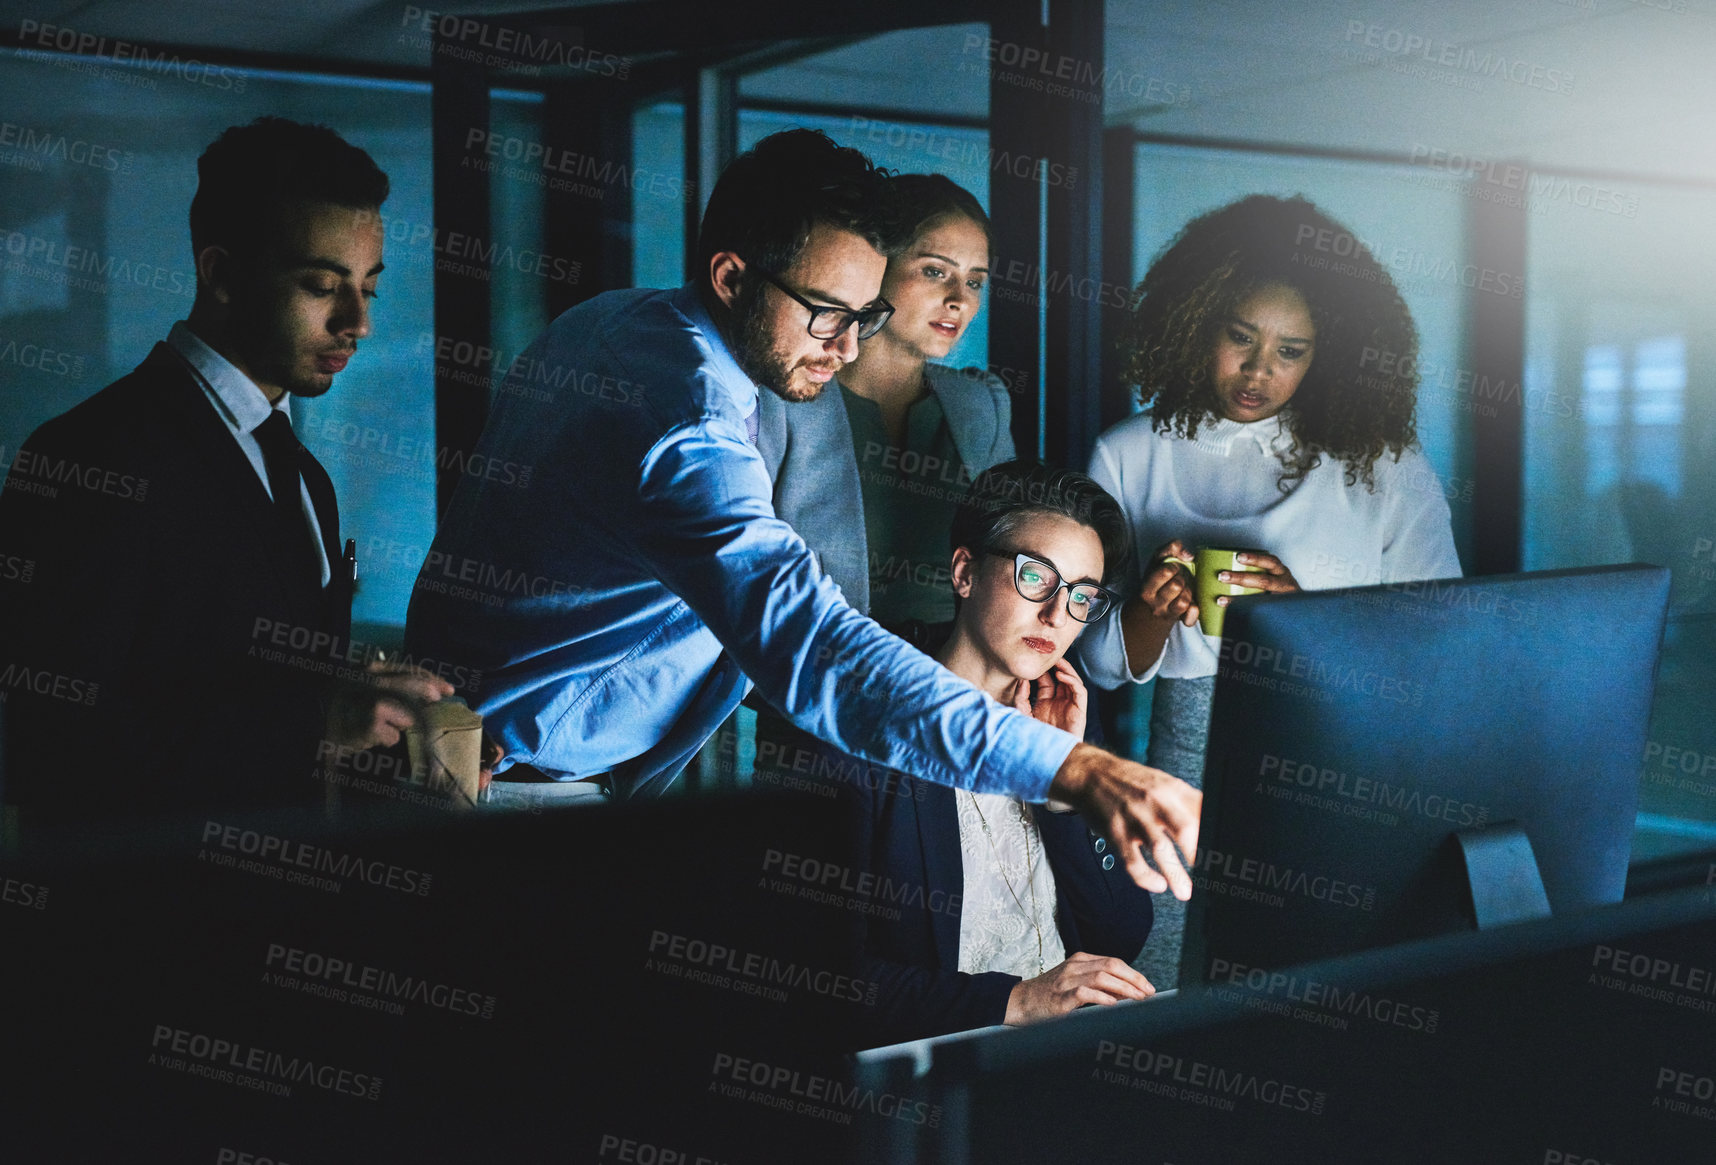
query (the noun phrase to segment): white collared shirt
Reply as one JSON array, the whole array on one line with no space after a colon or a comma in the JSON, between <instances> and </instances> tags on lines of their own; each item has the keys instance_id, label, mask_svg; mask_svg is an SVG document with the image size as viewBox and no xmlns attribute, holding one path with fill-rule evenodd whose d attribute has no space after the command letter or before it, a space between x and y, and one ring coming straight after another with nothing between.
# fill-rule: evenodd
<instances>
[{"instance_id":1,"label":"white collared shirt","mask_svg":"<svg viewBox=\"0 0 1716 1165\"><path fill-rule=\"evenodd\" d=\"M283 413L291 420L287 393L271 404L261 389L235 366L194 333L184 320L175 323L166 341L192 368L207 399L253 467L265 491L272 498L264 454L253 432L276 411ZM308 489L300 477L301 506L308 524L319 562L321 585L326 586L331 578L331 567L327 559L320 527Z\"/></svg>"},{"instance_id":2,"label":"white collared shirt","mask_svg":"<svg viewBox=\"0 0 1716 1165\"><path fill-rule=\"evenodd\" d=\"M1283 468L1275 452L1291 443L1281 415L1245 424L1223 418L1203 423L1195 441L1153 430L1151 416L1142 412L1112 427L1098 439L1088 472L1119 500L1130 520L1140 563L1161 544L1177 538L1190 547L1254 548L1277 555L1305 590L1458 577L1462 572L1454 545L1445 488L1421 450L1408 448L1397 462L1386 452L1374 465L1375 489L1346 484L1344 462L1328 456L1284 495L1277 486ZM1078 650L1092 680L1105 688L1162 677L1185 678L1216 675L1220 639L1176 623L1157 661L1127 661L1118 609L1079 639Z\"/></svg>"}]
</instances>

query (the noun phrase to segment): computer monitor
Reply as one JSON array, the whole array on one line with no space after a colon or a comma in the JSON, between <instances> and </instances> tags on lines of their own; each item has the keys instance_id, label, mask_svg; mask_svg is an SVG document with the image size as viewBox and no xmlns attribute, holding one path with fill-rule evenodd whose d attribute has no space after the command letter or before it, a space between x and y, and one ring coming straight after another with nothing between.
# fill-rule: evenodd
<instances>
[{"instance_id":1,"label":"computer monitor","mask_svg":"<svg viewBox=\"0 0 1716 1165\"><path fill-rule=\"evenodd\" d=\"M1209 737L1200 843L1181 965L1182 982L1235 981L1235 976L1423 937L1619 902L1623 893L1671 574L1660 566L1626 565L1245 598L1228 612Z\"/></svg>"}]
</instances>

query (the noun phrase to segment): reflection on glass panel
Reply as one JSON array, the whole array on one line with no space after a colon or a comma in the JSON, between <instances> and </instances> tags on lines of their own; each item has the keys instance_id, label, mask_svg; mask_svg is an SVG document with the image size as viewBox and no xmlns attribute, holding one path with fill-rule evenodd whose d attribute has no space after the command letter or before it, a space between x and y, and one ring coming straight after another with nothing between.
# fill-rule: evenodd
<instances>
[{"instance_id":1,"label":"reflection on glass panel","mask_svg":"<svg viewBox=\"0 0 1716 1165\"><path fill-rule=\"evenodd\" d=\"M1683 418L1686 377L1684 339L1674 336L1639 343L1628 356L1617 345L1594 345L1587 349L1583 387L1586 457L1586 494L1595 498L1621 481L1653 483L1671 496L1680 494L1680 426Z\"/></svg>"},{"instance_id":2,"label":"reflection on glass panel","mask_svg":"<svg viewBox=\"0 0 1716 1165\"><path fill-rule=\"evenodd\" d=\"M1656 483L1671 497L1681 494L1681 425L1684 415L1685 363L1683 338L1676 336L1640 343L1634 354L1632 396L1632 423L1634 427L1635 474L1639 479Z\"/></svg>"},{"instance_id":3,"label":"reflection on glass panel","mask_svg":"<svg viewBox=\"0 0 1716 1165\"><path fill-rule=\"evenodd\" d=\"M1622 383L1622 366L1620 349L1611 345L1600 345L1587 348L1584 381L1585 409L1588 426L1595 428L1617 426L1621 417L1620 398Z\"/></svg>"},{"instance_id":4,"label":"reflection on glass panel","mask_svg":"<svg viewBox=\"0 0 1716 1165\"><path fill-rule=\"evenodd\" d=\"M1612 487L1621 475L1622 456L1619 448L1622 438L1621 416L1622 364L1619 348L1605 345L1588 347L1584 364L1583 397L1586 420L1586 494L1592 498Z\"/></svg>"},{"instance_id":5,"label":"reflection on glass panel","mask_svg":"<svg viewBox=\"0 0 1716 1165\"><path fill-rule=\"evenodd\" d=\"M1528 268L1528 351L1552 354L1569 383L1546 385L1578 408L1527 409L1524 562L1528 570L1635 561L1654 563L1671 569L1670 612L1641 784L1641 816L1632 854L1635 862L1708 845L1709 822L1716 821L1716 726L1709 695L1716 687L1716 395L1712 393L1712 351L1694 324L1711 313L1706 257L1716 248L1716 195L1695 189L1653 187L1640 183L1625 191L1638 207L1634 216L1554 204L1534 209Z\"/></svg>"},{"instance_id":6,"label":"reflection on glass panel","mask_svg":"<svg viewBox=\"0 0 1716 1165\"><path fill-rule=\"evenodd\" d=\"M1685 361L1685 343L1683 337L1673 336L1641 343L1636 350L1634 365L1634 422L1639 425L1662 424L1678 425L1683 419L1686 378Z\"/></svg>"},{"instance_id":7,"label":"reflection on glass panel","mask_svg":"<svg viewBox=\"0 0 1716 1165\"><path fill-rule=\"evenodd\" d=\"M547 284L525 265L495 263L491 291L491 327L495 354L480 371L498 380L521 351L547 326ZM499 164L490 170L492 240L501 248L511 248L513 254L541 254L544 249L543 218L543 188L536 180L541 172ZM503 140L541 141L541 94L499 90L491 92L490 131Z\"/></svg>"},{"instance_id":8,"label":"reflection on glass panel","mask_svg":"<svg viewBox=\"0 0 1716 1165\"><path fill-rule=\"evenodd\" d=\"M7 261L0 268L0 317L18 315L33 311L61 311L70 307L69 280L44 280L31 268L40 264L42 257L58 253L64 255L69 244L67 217L62 210L20 223L8 223L3 243Z\"/></svg>"},{"instance_id":9,"label":"reflection on glass panel","mask_svg":"<svg viewBox=\"0 0 1716 1165\"><path fill-rule=\"evenodd\" d=\"M685 199L701 199L701 192L667 183L662 187L684 191L684 198L651 197L640 191L633 196L633 284L641 288L677 288L685 282ZM685 175L684 106L676 101L639 106L632 115L632 147L635 172L656 175Z\"/></svg>"}]
</instances>

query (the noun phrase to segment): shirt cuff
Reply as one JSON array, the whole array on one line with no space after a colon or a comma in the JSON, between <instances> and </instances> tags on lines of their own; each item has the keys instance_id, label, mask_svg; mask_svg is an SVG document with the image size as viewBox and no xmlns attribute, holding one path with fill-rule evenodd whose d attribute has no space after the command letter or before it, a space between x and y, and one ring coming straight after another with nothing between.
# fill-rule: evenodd
<instances>
[{"instance_id":1,"label":"shirt cuff","mask_svg":"<svg viewBox=\"0 0 1716 1165\"><path fill-rule=\"evenodd\" d=\"M973 790L1015 796L1027 802L1037 803L1046 801L1053 778L1079 741L1069 733L1014 711L1004 718L995 741L989 750Z\"/></svg>"},{"instance_id":2,"label":"shirt cuff","mask_svg":"<svg viewBox=\"0 0 1716 1165\"><path fill-rule=\"evenodd\" d=\"M1134 673L1127 657L1119 615L1117 610L1085 632L1075 643L1073 652L1083 666L1086 679L1105 690L1113 690L1127 683L1144 683L1154 677L1161 664L1161 656L1141 674Z\"/></svg>"}]
</instances>

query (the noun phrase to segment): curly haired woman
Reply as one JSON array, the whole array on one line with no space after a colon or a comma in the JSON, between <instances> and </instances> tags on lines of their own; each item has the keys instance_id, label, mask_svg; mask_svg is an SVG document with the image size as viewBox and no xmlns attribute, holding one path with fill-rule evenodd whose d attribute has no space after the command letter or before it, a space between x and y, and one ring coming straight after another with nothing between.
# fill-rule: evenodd
<instances>
[{"instance_id":1,"label":"curly haired woman","mask_svg":"<svg viewBox=\"0 0 1716 1165\"><path fill-rule=\"evenodd\" d=\"M1256 195L1194 218L1152 265L1140 286L1129 336L1128 380L1138 386L1144 411L1109 429L1097 441L1089 473L1122 503L1132 523L1135 546L1157 546L1135 596L1079 646L1090 679L1106 688L1156 678L1148 762L1200 785L1220 639L1200 633L1191 576L1168 558L1200 546L1248 548L1224 580L1272 593L1458 576L1461 572L1442 485L1416 442L1417 332L1390 275L1353 234L1306 199ZM1139 967L1159 986L1177 981L1179 924L1169 903Z\"/></svg>"}]
</instances>

